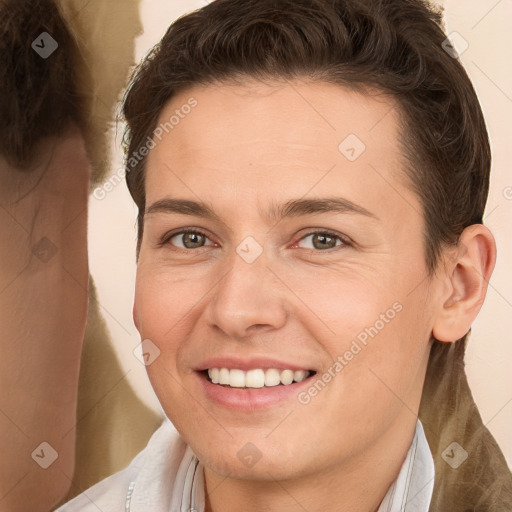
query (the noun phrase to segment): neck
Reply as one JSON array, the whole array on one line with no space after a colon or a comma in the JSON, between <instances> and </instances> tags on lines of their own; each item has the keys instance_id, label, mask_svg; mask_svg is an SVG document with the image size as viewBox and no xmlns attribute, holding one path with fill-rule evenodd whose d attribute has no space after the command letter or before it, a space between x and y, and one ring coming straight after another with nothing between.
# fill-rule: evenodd
<instances>
[{"instance_id":1,"label":"neck","mask_svg":"<svg viewBox=\"0 0 512 512\"><path fill-rule=\"evenodd\" d=\"M398 475L414 436L417 418L411 415L410 410L404 408L403 412L375 443L353 457L334 467L284 480L277 480L270 478L266 480L243 480L222 476L205 467L205 512L260 512L264 510L268 512L296 511L321 512L332 510L335 503L337 512L376 512L388 490Z\"/></svg>"}]
</instances>

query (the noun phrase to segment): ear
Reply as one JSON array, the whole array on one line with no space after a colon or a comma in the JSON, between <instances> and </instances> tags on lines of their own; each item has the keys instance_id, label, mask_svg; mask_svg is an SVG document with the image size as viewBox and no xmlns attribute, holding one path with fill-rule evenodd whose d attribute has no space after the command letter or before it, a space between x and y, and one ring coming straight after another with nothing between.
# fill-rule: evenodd
<instances>
[{"instance_id":1,"label":"ear","mask_svg":"<svg viewBox=\"0 0 512 512\"><path fill-rule=\"evenodd\" d=\"M462 233L454 255L445 265L445 271L439 279L443 279L437 312L435 316L432 335L438 340L445 342L453 342L461 338L467 333L480 310L486 295L489 280L494 269L496 258L496 244L493 236L489 229L481 224L477 224L467 227Z\"/></svg>"}]
</instances>

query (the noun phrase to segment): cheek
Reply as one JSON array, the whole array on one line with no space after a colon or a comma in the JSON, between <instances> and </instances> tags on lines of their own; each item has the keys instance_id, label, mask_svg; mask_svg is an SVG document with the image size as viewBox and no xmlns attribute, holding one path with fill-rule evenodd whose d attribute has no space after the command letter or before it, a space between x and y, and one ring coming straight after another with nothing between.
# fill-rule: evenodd
<instances>
[{"instance_id":1,"label":"cheek","mask_svg":"<svg viewBox=\"0 0 512 512\"><path fill-rule=\"evenodd\" d=\"M197 291L187 279L177 279L168 268L164 271L151 269L147 267L137 269L137 275L135 291L135 301L139 323L139 332L142 339L149 339L158 347L159 355L152 363L146 366L148 377L155 392L171 420L176 425L181 427L183 421L186 425L189 415L193 414L184 401L182 377L178 370L180 353L183 347L183 341L189 337L194 322L190 322L189 314L193 304L197 302ZM171 411L169 404L173 406Z\"/></svg>"},{"instance_id":2,"label":"cheek","mask_svg":"<svg viewBox=\"0 0 512 512\"><path fill-rule=\"evenodd\" d=\"M369 397L379 397L374 407L383 409L395 402L400 405L395 395L404 396L416 380L424 362L428 344L430 328L428 306L424 299L424 290L418 289L412 294L410 284L416 275L395 272L396 278L387 278L384 273L367 272L363 274L331 272L331 275L313 281L296 277L294 288L314 314L303 315L300 319L330 355L333 364L327 369L334 377L324 374L327 380L334 383L335 393L339 394L341 409L347 413L353 414L356 409L363 418L367 413L366 406Z\"/></svg>"},{"instance_id":3,"label":"cheek","mask_svg":"<svg viewBox=\"0 0 512 512\"><path fill-rule=\"evenodd\" d=\"M371 416L381 418L382 422L390 421L405 405L413 410L424 375L425 365L428 359L429 339L428 314L423 313L416 301L397 293L387 297L382 307L372 311L363 327L359 326L343 339L343 352L338 345L337 355L341 354L342 367L336 393L341 404L340 414L350 414L354 419L356 424L364 423L369 413L368 406L372 408ZM401 299L393 301L397 296Z\"/></svg>"},{"instance_id":4,"label":"cheek","mask_svg":"<svg viewBox=\"0 0 512 512\"><path fill-rule=\"evenodd\" d=\"M161 341L176 338L176 331L182 330L184 325L187 321L187 316L204 293L204 287L200 284L202 280L189 277L182 278L178 276L187 274L181 270L175 272L171 269L160 270L138 269L137 274L135 293L135 302L141 335L149 338L153 337Z\"/></svg>"},{"instance_id":5,"label":"cheek","mask_svg":"<svg viewBox=\"0 0 512 512\"><path fill-rule=\"evenodd\" d=\"M340 350L344 349L344 344L339 342L348 340L356 336L366 328L372 325L379 319L379 315L391 308L396 299L393 294L388 293L389 287L383 275L372 271L361 272L353 266L321 268L305 268L284 276L288 286L300 299L301 303L296 302L295 314L301 322L307 322L319 341L323 343L327 342L335 350L338 344Z\"/></svg>"}]
</instances>

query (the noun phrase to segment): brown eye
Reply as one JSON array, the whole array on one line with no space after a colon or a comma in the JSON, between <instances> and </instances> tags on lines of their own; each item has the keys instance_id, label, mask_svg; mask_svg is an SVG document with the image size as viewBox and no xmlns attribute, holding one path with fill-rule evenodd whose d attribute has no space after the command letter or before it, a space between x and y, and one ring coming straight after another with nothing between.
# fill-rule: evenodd
<instances>
[{"instance_id":1,"label":"brown eye","mask_svg":"<svg viewBox=\"0 0 512 512\"><path fill-rule=\"evenodd\" d=\"M311 246L304 248L311 249L326 250L335 248L335 247L343 245L348 245L341 237L333 233L327 232L317 231L319 232L314 232L307 235L301 239L301 242L311 237ZM339 241L341 243L336 243Z\"/></svg>"},{"instance_id":2,"label":"brown eye","mask_svg":"<svg viewBox=\"0 0 512 512\"><path fill-rule=\"evenodd\" d=\"M187 249L194 249L203 247L208 239L204 233L197 231L190 230L188 231L183 231L175 234L167 238L165 242L166 244L170 244L180 248Z\"/></svg>"}]
</instances>

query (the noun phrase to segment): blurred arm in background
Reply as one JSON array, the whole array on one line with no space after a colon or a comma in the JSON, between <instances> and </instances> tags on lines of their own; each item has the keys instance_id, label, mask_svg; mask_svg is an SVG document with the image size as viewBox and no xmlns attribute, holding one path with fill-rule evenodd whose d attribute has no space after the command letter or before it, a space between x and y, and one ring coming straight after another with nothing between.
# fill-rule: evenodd
<instances>
[{"instance_id":1,"label":"blurred arm in background","mask_svg":"<svg viewBox=\"0 0 512 512\"><path fill-rule=\"evenodd\" d=\"M132 64L135 35L141 31L137 0L106 2L99 0L0 0L0 203L0 511L5 512L47 512L125 466L144 445L162 419L141 402L126 380L115 355L87 266L87 195L108 173L109 132L114 107L127 78L128 66Z\"/></svg>"}]
</instances>

